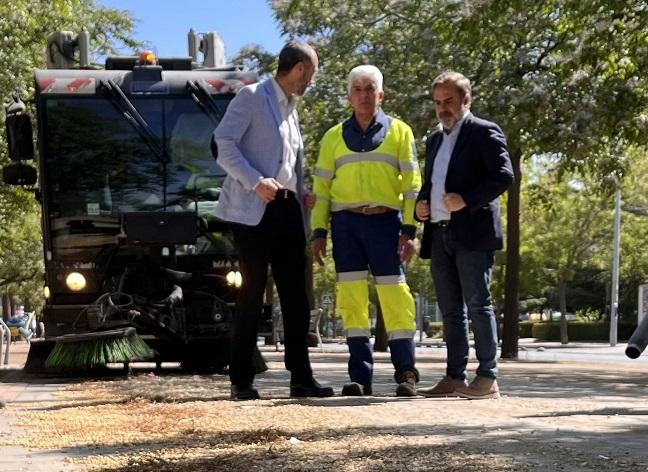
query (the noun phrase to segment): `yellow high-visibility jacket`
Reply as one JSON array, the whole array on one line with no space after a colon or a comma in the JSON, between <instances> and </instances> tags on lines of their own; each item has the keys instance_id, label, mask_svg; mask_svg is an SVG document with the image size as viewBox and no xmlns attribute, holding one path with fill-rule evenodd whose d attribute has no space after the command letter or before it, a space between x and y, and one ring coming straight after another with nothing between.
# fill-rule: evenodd
<instances>
[{"instance_id":1,"label":"yellow high-visibility jacket","mask_svg":"<svg viewBox=\"0 0 648 472\"><path fill-rule=\"evenodd\" d=\"M342 132L344 123L338 124L327 131L321 141L319 156L313 174L313 186L316 197L316 203L311 215L311 226L316 233L328 230L330 212L365 206L385 206L401 211L403 225L415 226L414 207L421 180L412 130L406 123L395 118L390 118L390 126L382 143L374 150L367 152L355 152L350 150L345 143Z\"/></svg>"}]
</instances>

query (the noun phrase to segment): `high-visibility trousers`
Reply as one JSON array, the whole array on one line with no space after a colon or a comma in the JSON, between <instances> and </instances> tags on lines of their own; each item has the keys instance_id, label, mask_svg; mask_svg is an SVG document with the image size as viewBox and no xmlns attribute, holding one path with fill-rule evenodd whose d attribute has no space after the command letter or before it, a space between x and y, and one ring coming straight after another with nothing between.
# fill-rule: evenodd
<instances>
[{"instance_id":1,"label":"high-visibility trousers","mask_svg":"<svg viewBox=\"0 0 648 472\"><path fill-rule=\"evenodd\" d=\"M333 246L333 255L337 276L336 291L337 295L336 308L341 316L347 337L370 337L370 326L368 304L368 271L370 270L375 279L376 289L389 340L412 338L415 332L415 310L414 301L405 279L403 268L397 251L401 225L398 211L369 215L347 211L341 211L332 213L331 225Z\"/></svg>"}]
</instances>

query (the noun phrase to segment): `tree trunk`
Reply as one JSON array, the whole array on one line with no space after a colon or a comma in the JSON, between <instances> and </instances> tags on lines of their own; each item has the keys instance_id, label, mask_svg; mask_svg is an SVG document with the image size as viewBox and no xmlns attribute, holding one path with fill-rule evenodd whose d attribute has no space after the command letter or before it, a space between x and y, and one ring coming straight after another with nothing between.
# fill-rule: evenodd
<instances>
[{"instance_id":1,"label":"tree trunk","mask_svg":"<svg viewBox=\"0 0 648 472\"><path fill-rule=\"evenodd\" d=\"M310 246L307 245L306 256L305 280L306 282L306 293L310 309L312 310L317 308L314 295L314 288L313 265L313 259L312 254L310 250Z\"/></svg>"},{"instance_id":2,"label":"tree trunk","mask_svg":"<svg viewBox=\"0 0 648 472\"><path fill-rule=\"evenodd\" d=\"M506 260L505 292L501 358L518 358L518 322L519 308L518 304L519 288L520 246L520 201L521 177L520 164L521 154L519 149L512 149L510 155L515 181L508 191L506 243L507 251Z\"/></svg>"},{"instance_id":3,"label":"tree trunk","mask_svg":"<svg viewBox=\"0 0 648 472\"><path fill-rule=\"evenodd\" d=\"M565 279L562 276L559 280L559 304L561 313L560 324L560 338L561 344L568 344L568 329L567 322L566 287L567 284Z\"/></svg>"},{"instance_id":4,"label":"tree trunk","mask_svg":"<svg viewBox=\"0 0 648 472\"><path fill-rule=\"evenodd\" d=\"M374 351L379 352L386 352L388 345L387 335L381 308L378 298L376 296L376 323L375 334Z\"/></svg>"},{"instance_id":5,"label":"tree trunk","mask_svg":"<svg viewBox=\"0 0 648 472\"><path fill-rule=\"evenodd\" d=\"M10 309L9 304L9 298L6 292L2 297L2 317L5 322L9 319L9 313Z\"/></svg>"}]
</instances>

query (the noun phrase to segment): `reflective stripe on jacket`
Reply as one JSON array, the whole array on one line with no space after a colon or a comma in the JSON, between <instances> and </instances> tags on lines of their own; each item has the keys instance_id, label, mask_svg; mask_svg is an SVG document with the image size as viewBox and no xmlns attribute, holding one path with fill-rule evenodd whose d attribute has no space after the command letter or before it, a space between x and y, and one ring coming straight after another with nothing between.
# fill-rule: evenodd
<instances>
[{"instance_id":1,"label":"reflective stripe on jacket","mask_svg":"<svg viewBox=\"0 0 648 472\"><path fill-rule=\"evenodd\" d=\"M342 122L328 130L321 142L319 156L313 174L314 192L316 196L316 203L311 215L312 228L324 230L328 229L330 212L363 206L386 206L401 212L403 225L414 225L414 207L421 180L416 153L415 142L411 128L399 119L391 118L390 127L382 143L371 152L353 152L347 146L342 135Z\"/></svg>"}]
</instances>

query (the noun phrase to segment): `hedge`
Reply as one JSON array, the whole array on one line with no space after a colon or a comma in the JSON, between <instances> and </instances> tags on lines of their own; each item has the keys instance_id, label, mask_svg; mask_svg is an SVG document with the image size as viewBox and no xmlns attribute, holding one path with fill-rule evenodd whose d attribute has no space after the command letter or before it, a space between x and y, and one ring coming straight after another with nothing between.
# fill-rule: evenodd
<instances>
[{"instance_id":1,"label":"hedge","mask_svg":"<svg viewBox=\"0 0 648 472\"><path fill-rule=\"evenodd\" d=\"M571 341L605 341L609 340L609 323L605 322L596 322L568 321L568 339ZM519 338L535 338L542 341L560 341L560 322L519 321L518 326ZM628 340L636 328L636 324L632 323L618 323L618 340ZM426 330L428 337L439 338L443 336L443 327L442 322L430 322Z\"/></svg>"},{"instance_id":2,"label":"hedge","mask_svg":"<svg viewBox=\"0 0 648 472\"><path fill-rule=\"evenodd\" d=\"M609 340L609 322L589 322L573 321L567 323L568 331L568 339L571 341L602 341ZM532 324L531 331L531 337L535 338L542 341L560 341L560 322L537 322ZM630 323L619 323L617 328L618 340L628 340L636 328L636 324Z\"/></svg>"},{"instance_id":3,"label":"hedge","mask_svg":"<svg viewBox=\"0 0 648 472\"><path fill-rule=\"evenodd\" d=\"M533 337L532 333L532 329L533 325L539 323L536 321L519 321L518 326L518 332L520 338L529 338ZM438 338L443 337L443 322L429 322L427 326L426 333L428 337L434 338ZM501 328L501 321L500 323L500 330Z\"/></svg>"},{"instance_id":4,"label":"hedge","mask_svg":"<svg viewBox=\"0 0 648 472\"><path fill-rule=\"evenodd\" d=\"M434 321L436 322L429 322L427 326L426 333L427 336L431 338L439 338L443 337L443 323L439 321Z\"/></svg>"},{"instance_id":5,"label":"hedge","mask_svg":"<svg viewBox=\"0 0 648 472\"><path fill-rule=\"evenodd\" d=\"M538 323L539 322L533 321L519 321L518 326L518 334L520 338L529 338L534 337L532 333L532 329L534 325Z\"/></svg>"}]
</instances>

